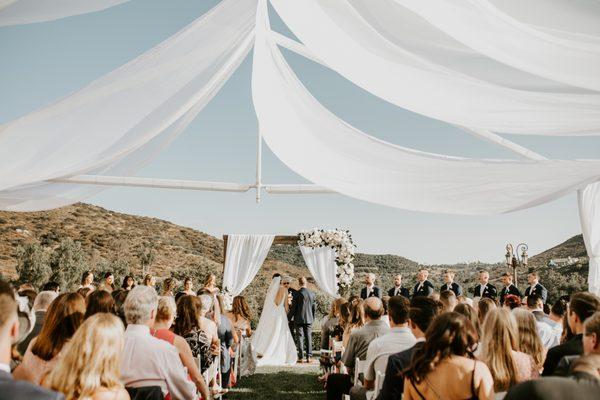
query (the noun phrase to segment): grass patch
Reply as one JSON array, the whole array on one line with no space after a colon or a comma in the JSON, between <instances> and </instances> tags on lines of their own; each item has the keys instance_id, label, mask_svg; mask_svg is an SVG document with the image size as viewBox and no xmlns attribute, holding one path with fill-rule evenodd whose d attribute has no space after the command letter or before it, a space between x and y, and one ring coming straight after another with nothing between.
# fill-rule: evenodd
<instances>
[{"instance_id":1,"label":"grass patch","mask_svg":"<svg viewBox=\"0 0 600 400\"><path fill-rule=\"evenodd\" d=\"M231 389L226 398L231 400L240 399L261 399L270 400L292 398L295 400L322 400L325 396L325 391L322 384L317 381L319 371L318 367L314 366L297 365L290 367L259 367L253 376L245 377L240 380L235 388Z\"/></svg>"}]
</instances>

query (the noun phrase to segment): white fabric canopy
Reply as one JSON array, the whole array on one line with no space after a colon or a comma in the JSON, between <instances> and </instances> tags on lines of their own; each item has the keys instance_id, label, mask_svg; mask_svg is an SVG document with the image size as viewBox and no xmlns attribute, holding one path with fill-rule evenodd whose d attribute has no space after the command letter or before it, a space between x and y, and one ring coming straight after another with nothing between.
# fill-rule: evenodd
<instances>
[{"instance_id":1,"label":"white fabric canopy","mask_svg":"<svg viewBox=\"0 0 600 400\"><path fill-rule=\"evenodd\" d=\"M239 295L252 281L266 258L274 240L274 235L240 234L233 234L228 236L223 277L223 288L227 290L233 296Z\"/></svg>"},{"instance_id":2,"label":"white fabric canopy","mask_svg":"<svg viewBox=\"0 0 600 400\"><path fill-rule=\"evenodd\" d=\"M102 10L125 2L130 0L0 0L0 27L4 26L24 24L49 21L58 19Z\"/></svg>"},{"instance_id":3,"label":"white fabric canopy","mask_svg":"<svg viewBox=\"0 0 600 400\"><path fill-rule=\"evenodd\" d=\"M600 183L596 183L586 187L578 192L579 210L582 230L587 252L589 257L589 275L588 279L589 291L594 293L600 295Z\"/></svg>"},{"instance_id":4,"label":"white fabric canopy","mask_svg":"<svg viewBox=\"0 0 600 400\"><path fill-rule=\"evenodd\" d=\"M337 265L335 261L336 257L336 251L329 247L322 247L312 248L303 246L299 246L305 262L310 272L320 289L329 295L334 297L338 297L338 289L336 271L337 273Z\"/></svg>"},{"instance_id":5,"label":"white fabric canopy","mask_svg":"<svg viewBox=\"0 0 600 400\"><path fill-rule=\"evenodd\" d=\"M600 161L544 161L478 160L438 155L405 148L378 140L346 124L321 106L307 91L291 70L271 37L266 9L264 6L257 17L253 72L253 99L262 136L275 154L290 168L311 181L345 195L380 204L407 209L433 212L471 214L487 214L513 211L547 202L600 179Z\"/></svg>"},{"instance_id":6,"label":"white fabric canopy","mask_svg":"<svg viewBox=\"0 0 600 400\"><path fill-rule=\"evenodd\" d=\"M291 0L271 0L274 7L291 30L318 59L357 85L394 104L424 115L458 125L497 132L540 135L600 135L600 93L583 93L566 88L564 92L560 93L510 88L436 64L385 38L347 1L305 0L300 2ZM414 37L419 37L419 32L413 32Z\"/></svg>"},{"instance_id":7,"label":"white fabric canopy","mask_svg":"<svg viewBox=\"0 0 600 400\"><path fill-rule=\"evenodd\" d=\"M0 126L0 209L24 211L52 208L76 202L99 190L76 185L46 183L47 180L88 173L132 173L181 132L214 96L246 56L252 44L256 2L251 0L225 0L216 7L167 40L114 71L98 79L79 91L43 108Z\"/></svg>"}]
</instances>

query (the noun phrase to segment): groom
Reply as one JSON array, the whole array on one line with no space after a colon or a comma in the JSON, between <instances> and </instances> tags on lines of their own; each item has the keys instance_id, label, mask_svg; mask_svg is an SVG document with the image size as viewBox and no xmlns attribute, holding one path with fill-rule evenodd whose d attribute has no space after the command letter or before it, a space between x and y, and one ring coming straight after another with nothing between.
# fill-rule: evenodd
<instances>
[{"instance_id":1,"label":"groom","mask_svg":"<svg viewBox=\"0 0 600 400\"><path fill-rule=\"evenodd\" d=\"M312 324L314 320L315 310L315 295L307 289L307 281L305 277L300 277L298 281L300 288L296 293L292 300L292 304L289 312L293 320L294 330L294 336L298 353L298 362L302 362L304 354L306 354L306 362L310 362L310 357L312 357Z\"/></svg>"}]
</instances>

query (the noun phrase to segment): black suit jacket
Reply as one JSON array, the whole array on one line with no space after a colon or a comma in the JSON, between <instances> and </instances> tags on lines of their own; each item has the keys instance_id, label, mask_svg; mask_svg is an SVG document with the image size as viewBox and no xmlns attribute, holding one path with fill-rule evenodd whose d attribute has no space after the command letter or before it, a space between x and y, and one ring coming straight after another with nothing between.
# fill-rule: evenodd
<instances>
[{"instance_id":1,"label":"black suit jacket","mask_svg":"<svg viewBox=\"0 0 600 400\"><path fill-rule=\"evenodd\" d=\"M288 310L288 314L287 315L289 324L290 323L292 323L294 318L293 309L295 300L297 295L298 295L298 291L297 290L292 288L288 288L288 293L292 295L292 301Z\"/></svg>"},{"instance_id":2,"label":"black suit jacket","mask_svg":"<svg viewBox=\"0 0 600 400\"><path fill-rule=\"evenodd\" d=\"M565 343L554 347L548 350L542 374L542 376L548 376L553 375L560 361L564 356L579 355L583 354L583 349L582 334L580 334L575 336Z\"/></svg>"},{"instance_id":3,"label":"black suit jacket","mask_svg":"<svg viewBox=\"0 0 600 400\"><path fill-rule=\"evenodd\" d=\"M379 287L375 286L374 285L373 290L370 294L369 297L377 297L381 298L382 296L381 290ZM361 290L360 298L361 297L364 301L367 297L367 289L366 287Z\"/></svg>"},{"instance_id":4,"label":"black suit jacket","mask_svg":"<svg viewBox=\"0 0 600 400\"><path fill-rule=\"evenodd\" d=\"M524 296L529 296L530 294L534 294L540 296L542 299L543 303L546 303L547 297L547 290L544 286L539 283L534 286L534 288L532 292L531 290L531 286L529 286L525 289Z\"/></svg>"},{"instance_id":5,"label":"black suit jacket","mask_svg":"<svg viewBox=\"0 0 600 400\"><path fill-rule=\"evenodd\" d=\"M478 284L473 290L474 296L477 297L485 297L493 299L495 299L497 295L497 291L494 285L492 285L488 283L485 288L485 289L482 294L481 291L481 284Z\"/></svg>"},{"instance_id":6,"label":"black suit jacket","mask_svg":"<svg viewBox=\"0 0 600 400\"><path fill-rule=\"evenodd\" d=\"M400 290L400 295L406 297L406 298L410 298L410 294L408 289L407 288L401 287ZM396 287L389 289L388 292L387 291L389 297L395 296Z\"/></svg>"},{"instance_id":7,"label":"black suit jacket","mask_svg":"<svg viewBox=\"0 0 600 400\"><path fill-rule=\"evenodd\" d=\"M453 282L449 287L449 285L445 283L445 284L441 286L440 291L441 292L448 290L450 290L454 292L456 296L461 296L463 291L461 286L455 282Z\"/></svg>"},{"instance_id":8,"label":"black suit jacket","mask_svg":"<svg viewBox=\"0 0 600 400\"><path fill-rule=\"evenodd\" d=\"M507 288L508 287L503 287L500 292L500 305L504 305L504 299L506 295L515 295L520 297L521 298L522 297L521 293L517 287L513 284L512 284Z\"/></svg>"},{"instance_id":9,"label":"black suit jacket","mask_svg":"<svg viewBox=\"0 0 600 400\"><path fill-rule=\"evenodd\" d=\"M421 351L424 345L424 342L417 342L414 346L401 352L390 355L388 359L383 385L377 400L400 400L403 393L404 377L400 374L409 367L413 354Z\"/></svg>"},{"instance_id":10,"label":"black suit jacket","mask_svg":"<svg viewBox=\"0 0 600 400\"><path fill-rule=\"evenodd\" d=\"M24 381L15 381L10 374L4 371L0 371L0 399L13 400L61 400L65 399L63 395L40 387Z\"/></svg>"},{"instance_id":11,"label":"black suit jacket","mask_svg":"<svg viewBox=\"0 0 600 400\"><path fill-rule=\"evenodd\" d=\"M417 288L419 287L419 283L415 284L413 291L412 297L423 296L427 297L428 296L434 293L434 287L432 283L428 280L424 281L423 285L418 291Z\"/></svg>"},{"instance_id":12,"label":"black suit jacket","mask_svg":"<svg viewBox=\"0 0 600 400\"><path fill-rule=\"evenodd\" d=\"M290 311L293 316L293 322L297 325L309 325L314 322L315 308L315 294L304 287L297 291L297 295L292 300L292 306Z\"/></svg>"},{"instance_id":13,"label":"black suit jacket","mask_svg":"<svg viewBox=\"0 0 600 400\"><path fill-rule=\"evenodd\" d=\"M581 372L577 372L568 377L548 377L541 379L536 379L523 382L512 387L503 400L561 400L566 399L589 400L597 400L600 396L600 380L590 375Z\"/></svg>"}]
</instances>

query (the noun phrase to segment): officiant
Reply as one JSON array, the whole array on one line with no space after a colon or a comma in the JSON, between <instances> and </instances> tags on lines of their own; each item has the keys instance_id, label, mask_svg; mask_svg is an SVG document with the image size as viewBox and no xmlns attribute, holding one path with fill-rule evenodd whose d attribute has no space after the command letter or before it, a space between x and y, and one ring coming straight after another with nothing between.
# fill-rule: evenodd
<instances>
[{"instance_id":1,"label":"officiant","mask_svg":"<svg viewBox=\"0 0 600 400\"><path fill-rule=\"evenodd\" d=\"M294 334L294 315L292 309L292 305L294 301L298 294L298 290L292 287L292 278L288 276L284 276L282 279L282 284L287 288L288 292L287 305L286 309L289 310L287 314L290 331Z\"/></svg>"}]
</instances>

